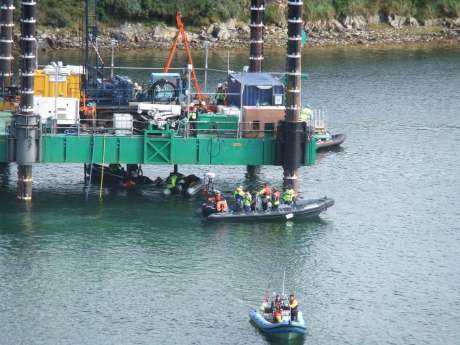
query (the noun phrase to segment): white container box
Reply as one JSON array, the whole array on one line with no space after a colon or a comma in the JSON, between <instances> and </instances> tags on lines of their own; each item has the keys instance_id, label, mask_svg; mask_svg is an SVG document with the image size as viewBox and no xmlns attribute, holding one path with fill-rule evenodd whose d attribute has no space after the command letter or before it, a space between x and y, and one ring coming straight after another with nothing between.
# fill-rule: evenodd
<instances>
[{"instance_id":1,"label":"white container box","mask_svg":"<svg viewBox=\"0 0 460 345\"><path fill-rule=\"evenodd\" d=\"M34 109L35 113L39 115L44 124L49 117L56 120L58 125L74 125L78 123L79 119L79 98L48 97L34 96Z\"/></svg>"},{"instance_id":2,"label":"white container box","mask_svg":"<svg viewBox=\"0 0 460 345\"><path fill-rule=\"evenodd\" d=\"M115 135L132 135L133 133L133 117L131 114L121 113L114 113L113 116L113 124L115 131Z\"/></svg>"}]
</instances>

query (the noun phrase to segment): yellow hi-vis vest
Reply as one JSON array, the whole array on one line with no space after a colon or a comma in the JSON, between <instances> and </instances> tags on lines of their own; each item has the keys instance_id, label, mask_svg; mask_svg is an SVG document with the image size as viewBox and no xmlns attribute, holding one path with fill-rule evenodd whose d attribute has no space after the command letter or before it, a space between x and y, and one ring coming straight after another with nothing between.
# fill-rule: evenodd
<instances>
[{"instance_id":1,"label":"yellow hi-vis vest","mask_svg":"<svg viewBox=\"0 0 460 345\"><path fill-rule=\"evenodd\" d=\"M300 121L308 122L311 117L312 117L313 113L313 112L310 108L306 107L307 108L303 108L300 113Z\"/></svg>"}]
</instances>

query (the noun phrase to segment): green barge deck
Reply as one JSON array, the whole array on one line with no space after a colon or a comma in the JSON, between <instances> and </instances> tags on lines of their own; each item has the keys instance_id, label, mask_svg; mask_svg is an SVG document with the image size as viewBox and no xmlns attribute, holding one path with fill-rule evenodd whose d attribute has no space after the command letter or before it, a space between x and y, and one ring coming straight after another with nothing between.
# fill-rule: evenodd
<instances>
[{"instance_id":1,"label":"green barge deck","mask_svg":"<svg viewBox=\"0 0 460 345\"><path fill-rule=\"evenodd\" d=\"M41 136L39 163L77 163L120 164L185 165L276 165L275 155L276 143L275 138L224 138L212 136L208 137L177 137L173 135L156 137L147 132L143 135L124 136L106 135L83 135L45 134ZM316 145L313 140L310 144L307 143L305 165L313 165L316 158ZM0 135L0 162L8 162L8 139L6 135Z\"/></svg>"},{"instance_id":2,"label":"green barge deck","mask_svg":"<svg viewBox=\"0 0 460 345\"><path fill-rule=\"evenodd\" d=\"M206 114L201 116L200 121L195 121L195 129L184 131L169 129L146 129L139 135L116 135L116 129L95 127L91 128L78 127L68 128L72 134L52 134L47 127L43 126L39 144L39 163L133 164L170 165L251 165L259 166L268 165L277 165L276 158L276 137L274 123L271 128L258 131L244 131L238 121L238 117ZM8 140L7 129L11 122L12 114L8 112L0 112L0 163L8 162L8 146L15 143ZM304 165L313 165L316 159L316 143L313 139L306 143Z\"/></svg>"}]
</instances>

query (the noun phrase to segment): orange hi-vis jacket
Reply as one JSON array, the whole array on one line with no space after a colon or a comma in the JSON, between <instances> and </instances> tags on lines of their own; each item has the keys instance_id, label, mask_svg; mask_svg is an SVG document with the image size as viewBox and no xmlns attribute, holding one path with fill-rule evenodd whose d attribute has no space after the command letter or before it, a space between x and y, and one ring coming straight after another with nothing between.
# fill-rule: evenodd
<instances>
[{"instance_id":1,"label":"orange hi-vis jacket","mask_svg":"<svg viewBox=\"0 0 460 345\"><path fill-rule=\"evenodd\" d=\"M267 196L271 196L272 192L271 188L269 187L264 187L260 192L260 194L269 197Z\"/></svg>"},{"instance_id":2,"label":"orange hi-vis jacket","mask_svg":"<svg viewBox=\"0 0 460 345\"><path fill-rule=\"evenodd\" d=\"M228 207L227 203L225 199L222 199L216 202L216 210L219 212L223 212L227 211Z\"/></svg>"}]
</instances>

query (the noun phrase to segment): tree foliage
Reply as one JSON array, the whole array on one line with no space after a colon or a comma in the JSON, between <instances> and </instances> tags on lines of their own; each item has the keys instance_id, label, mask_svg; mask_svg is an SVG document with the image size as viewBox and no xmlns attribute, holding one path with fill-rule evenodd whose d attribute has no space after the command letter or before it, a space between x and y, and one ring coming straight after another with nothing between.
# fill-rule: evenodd
<instances>
[{"instance_id":1,"label":"tree foliage","mask_svg":"<svg viewBox=\"0 0 460 345\"><path fill-rule=\"evenodd\" d=\"M102 18L107 19L111 18L117 20L137 20L153 22L158 21L166 21L173 22L176 12L180 11L187 22L195 25L208 24L215 21L224 20L231 18L236 18L242 15L242 10L241 1L235 0L136 0L100 0L100 14Z\"/></svg>"},{"instance_id":2,"label":"tree foliage","mask_svg":"<svg viewBox=\"0 0 460 345\"><path fill-rule=\"evenodd\" d=\"M250 0L98 0L98 15L100 20L109 24L113 24L126 21L165 22L174 23L175 13L180 10L188 26L189 25L205 25L218 21L222 21L232 18L248 21ZM344 15L372 15L382 10L402 15L412 15L420 18L439 17L460 17L460 0L304 0L304 6L305 20L327 19ZM40 25L45 25L59 27L78 27L82 21L84 0L38 0L38 17ZM267 0L267 21L271 23L278 23L280 17L285 15L285 11L279 9L279 4L288 0ZM21 5L20 0L15 0L18 15Z\"/></svg>"}]
</instances>

